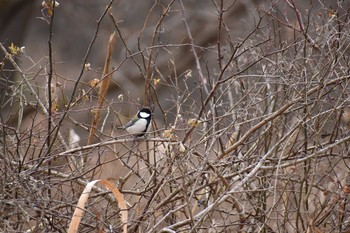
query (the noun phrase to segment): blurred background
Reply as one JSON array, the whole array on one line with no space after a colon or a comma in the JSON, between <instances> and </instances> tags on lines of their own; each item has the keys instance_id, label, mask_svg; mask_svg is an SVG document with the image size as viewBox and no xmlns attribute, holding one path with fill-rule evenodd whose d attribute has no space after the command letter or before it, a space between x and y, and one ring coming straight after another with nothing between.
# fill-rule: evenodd
<instances>
[{"instance_id":1,"label":"blurred background","mask_svg":"<svg viewBox=\"0 0 350 233\"><path fill-rule=\"evenodd\" d=\"M189 44L191 43L183 18L185 17L193 38L201 64L214 72L219 70L217 59L216 48L219 39L222 43L221 47L226 59L232 46L236 43L241 43L252 31L261 18L270 15L275 19L281 19L278 26L278 35L281 41L291 41L295 39L295 31L282 20L293 25L298 25L297 15L290 6L291 3L280 1L223 1L222 6L226 9L223 15L225 32L218 38L218 13L220 2L188 0L184 2L185 16L182 15L180 4L176 1L115 1L112 5L112 11L120 32L115 45L112 66L117 69L113 76L113 83L109 89L107 98L116 111L125 114L133 114L144 102L144 93L145 79L149 72L153 79L159 79L165 83L171 83L175 75L180 76L189 71L194 76L198 76L198 70ZM79 90L88 89L89 81L101 77L106 54L109 35L117 29L112 19L107 15L102 19L97 32L97 23L109 1L77 1L61 0L55 14L56 18L53 27L53 38L52 42L54 65L54 78L67 97L71 94L75 82L80 75L87 50L95 35L96 39L93 43L86 62L90 64L91 70L83 73ZM38 75L36 80L39 89L45 87L45 73L48 68L48 56L49 20L46 9L42 6L42 1L26 0L0 0L0 40L6 48L12 43L19 47L25 46L25 53L17 58L24 72ZM293 1L304 20L313 15L312 20L322 20L317 16L321 9L335 9L341 16L347 9L347 1ZM174 101L170 93L176 94L172 88L167 88L168 85L158 85L156 91L159 101L157 108L154 98L151 102L157 114L160 106L163 112L174 108ZM272 36L274 32L269 29L258 30L256 34L261 34L261 38ZM11 73L4 71L3 75L7 76L5 81L12 81L16 78ZM147 70L147 62L144 57L151 54L150 70ZM124 94L128 97L121 103L117 99L119 94ZM86 114L81 114L79 120L88 121ZM170 4L172 8L163 16L161 16ZM316 33L311 27L308 33ZM59 99L65 98L61 94L57 94ZM6 67L10 67L8 62L4 62ZM6 84L2 84L2 89L6 88ZM6 109L10 108L7 103Z\"/></svg>"}]
</instances>

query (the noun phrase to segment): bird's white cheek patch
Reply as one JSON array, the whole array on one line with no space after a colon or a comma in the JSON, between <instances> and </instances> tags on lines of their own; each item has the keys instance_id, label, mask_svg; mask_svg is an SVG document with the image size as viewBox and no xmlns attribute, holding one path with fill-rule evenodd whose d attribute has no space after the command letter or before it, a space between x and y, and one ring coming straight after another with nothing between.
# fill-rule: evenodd
<instances>
[{"instance_id":1,"label":"bird's white cheek patch","mask_svg":"<svg viewBox=\"0 0 350 233\"><path fill-rule=\"evenodd\" d=\"M145 118L147 118L151 115L149 114L144 112L140 112L140 117Z\"/></svg>"}]
</instances>

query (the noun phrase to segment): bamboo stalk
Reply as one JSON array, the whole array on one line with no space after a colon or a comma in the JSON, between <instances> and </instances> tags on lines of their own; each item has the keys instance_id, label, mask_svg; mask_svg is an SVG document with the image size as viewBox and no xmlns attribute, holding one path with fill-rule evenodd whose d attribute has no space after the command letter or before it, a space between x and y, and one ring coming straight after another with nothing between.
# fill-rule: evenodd
<instances>
[{"instance_id":1,"label":"bamboo stalk","mask_svg":"<svg viewBox=\"0 0 350 233\"><path fill-rule=\"evenodd\" d=\"M103 103L110 84L110 80L112 79L112 74L110 71L110 64L115 41L116 34L117 33L113 32L110 37L109 40L107 53L103 72L101 80L101 83L99 91L97 107L95 109L93 118L88 139L88 145L92 143L93 141L93 136L97 127L100 117Z\"/></svg>"}]
</instances>

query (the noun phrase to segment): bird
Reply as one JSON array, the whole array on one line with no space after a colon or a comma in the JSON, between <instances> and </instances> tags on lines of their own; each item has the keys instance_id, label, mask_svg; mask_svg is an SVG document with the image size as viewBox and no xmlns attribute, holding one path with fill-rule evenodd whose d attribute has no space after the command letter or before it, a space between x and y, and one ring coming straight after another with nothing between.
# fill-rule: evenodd
<instances>
[{"instance_id":1,"label":"bird","mask_svg":"<svg viewBox=\"0 0 350 233\"><path fill-rule=\"evenodd\" d=\"M146 133L150 131L151 126L152 114L151 110L148 108L141 108L137 113L134 117L134 118L129 121L125 126L121 127L121 128L126 130L128 133L133 135L138 138L139 137L144 137Z\"/></svg>"}]
</instances>

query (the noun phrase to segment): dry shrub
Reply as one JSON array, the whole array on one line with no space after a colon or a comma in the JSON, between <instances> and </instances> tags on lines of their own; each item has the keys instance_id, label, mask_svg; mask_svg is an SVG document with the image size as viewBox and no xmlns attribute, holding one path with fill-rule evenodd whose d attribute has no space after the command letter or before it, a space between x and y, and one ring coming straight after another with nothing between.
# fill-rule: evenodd
<instances>
[{"instance_id":1,"label":"dry shrub","mask_svg":"<svg viewBox=\"0 0 350 233\"><path fill-rule=\"evenodd\" d=\"M50 34L48 55L38 63L16 45L10 47L1 42L2 57L1 84L6 92L2 97L1 130L0 228L7 232L64 232L68 227L78 200L84 188L91 180L106 179L114 183L124 196L128 210L128 232L350 232L348 199L350 194L349 171L349 45L350 37L349 6L347 2L290 0L261 3L254 1L191 1L174 0L146 2L124 14L120 11L130 4L111 1L99 9L100 15L92 28L82 64L73 68L68 64L61 64L56 58L63 56L62 50L55 52L55 42L59 47L62 33ZM79 232L121 232L124 225L117 216L120 210L114 198L108 190L98 187L93 189L79 228ZM145 140L135 140L114 128L126 122L141 105L149 105L154 111L153 131ZM108 27L116 32L117 37L110 71L95 68L107 53L107 39L103 37ZM66 9L63 0L55 9L49 4L42 12L48 31L54 31ZM102 95L98 83L106 76L112 77ZM129 26L132 13L145 17Z\"/></svg>"}]
</instances>

